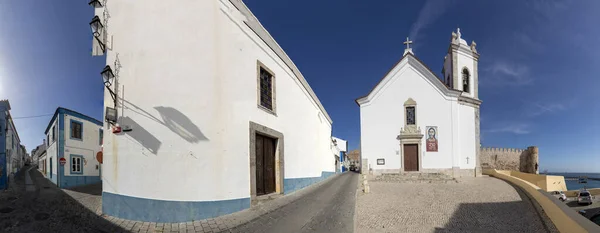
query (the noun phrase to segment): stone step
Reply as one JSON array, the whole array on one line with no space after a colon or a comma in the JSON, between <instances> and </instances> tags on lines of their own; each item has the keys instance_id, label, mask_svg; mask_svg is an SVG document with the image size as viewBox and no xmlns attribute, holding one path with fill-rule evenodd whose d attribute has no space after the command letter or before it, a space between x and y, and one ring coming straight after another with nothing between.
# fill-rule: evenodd
<instances>
[{"instance_id":1,"label":"stone step","mask_svg":"<svg viewBox=\"0 0 600 233\"><path fill-rule=\"evenodd\" d=\"M447 175L439 173L406 173L402 174L398 173L389 173L378 176L373 180L376 182L385 182L406 183L459 183L456 179Z\"/></svg>"},{"instance_id":2,"label":"stone step","mask_svg":"<svg viewBox=\"0 0 600 233\"><path fill-rule=\"evenodd\" d=\"M371 182L384 183L403 183L416 184L421 183L438 184L457 183L459 182L456 180L374 180Z\"/></svg>"}]
</instances>

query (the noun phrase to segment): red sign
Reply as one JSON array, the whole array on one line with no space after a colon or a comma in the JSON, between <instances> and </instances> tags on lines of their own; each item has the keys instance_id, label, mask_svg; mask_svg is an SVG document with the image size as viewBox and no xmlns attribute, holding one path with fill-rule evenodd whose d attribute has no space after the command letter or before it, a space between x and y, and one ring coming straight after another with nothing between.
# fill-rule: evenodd
<instances>
[{"instance_id":1,"label":"red sign","mask_svg":"<svg viewBox=\"0 0 600 233\"><path fill-rule=\"evenodd\" d=\"M64 165L66 163L66 159L64 158L60 158L59 161L60 165Z\"/></svg>"},{"instance_id":2,"label":"red sign","mask_svg":"<svg viewBox=\"0 0 600 233\"><path fill-rule=\"evenodd\" d=\"M103 162L103 152L101 151L97 153L96 157L98 162L102 164Z\"/></svg>"}]
</instances>

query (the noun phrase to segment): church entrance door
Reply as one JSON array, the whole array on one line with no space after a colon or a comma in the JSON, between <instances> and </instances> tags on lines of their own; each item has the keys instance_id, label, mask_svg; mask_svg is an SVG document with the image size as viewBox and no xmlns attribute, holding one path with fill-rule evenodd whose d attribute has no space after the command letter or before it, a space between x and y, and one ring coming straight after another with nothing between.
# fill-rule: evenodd
<instances>
[{"instance_id":1,"label":"church entrance door","mask_svg":"<svg viewBox=\"0 0 600 233\"><path fill-rule=\"evenodd\" d=\"M419 166L418 155L418 145L416 144L404 144L403 153L404 151L404 171L418 171Z\"/></svg>"},{"instance_id":2,"label":"church entrance door","mask_svg":"<svg viewBox=\"0 0 600 233\"><path fill-rule=\"evenodd\" d=\"M275 173L275 153L276 139L275 139L258 134L256 134L256 195L263 195L272 193L276 191L276 186L275 182L276 178Z\"/></svg>"}]
</instances>

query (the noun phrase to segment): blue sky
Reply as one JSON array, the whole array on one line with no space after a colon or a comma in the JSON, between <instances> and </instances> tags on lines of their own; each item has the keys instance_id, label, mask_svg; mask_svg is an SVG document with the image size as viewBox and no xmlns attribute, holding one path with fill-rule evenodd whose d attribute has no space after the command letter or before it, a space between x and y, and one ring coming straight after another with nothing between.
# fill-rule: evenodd
<instances>
[{"instance_id":1,"label":"blue sky","mask_svg":"<svg viewBox=\"0 0 600 233\"><path fill-rule=\"evenodd\" d=\"M450 1L440 0L418 1L310 1L245 0L248 6L301 70L334 121L333 135L349 140L350 149L358 148L359 139L359 109L353 100L366 94L402 56L404 39L408 36L413 40L415 54L438 75L441 71L443 59L448 47L451 32L460 26L463 37L469 42L475 40L481 56L479 66L480 85L482 142L483 146L522 148L536 144L540 149L540 168L552 171L577 171L600 172L600 126L597 122L600 117L600 78L593 68L600 67L600 26L600 1ZM89 24L94 12L85 1L43 1L32 0L0 1L0 99L7 98L11 101L13 117L51 114L60 105L100 119L102 115L102 85L99 73L104 65L104 58L90 56L91 40ZM51 116L14 120L20 137L29 150L42 142L44 130Z\"/></svg>"}]
</instances>

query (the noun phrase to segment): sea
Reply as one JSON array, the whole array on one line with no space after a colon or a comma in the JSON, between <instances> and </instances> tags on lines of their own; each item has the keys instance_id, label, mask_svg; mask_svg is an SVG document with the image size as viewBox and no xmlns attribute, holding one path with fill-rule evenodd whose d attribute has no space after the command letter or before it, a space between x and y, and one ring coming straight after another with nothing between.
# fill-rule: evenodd
<instances>
[{"instance_id":1,"label":"sea","mask_svg":"<svg viewBox=\"0 0 600 233\"><path fill-rule=\"evenodd\" d=\"M600 188L600 180L592 180L588 179L588 183L579 183L578 180L566 180L567 189L570 190L578 190L584 188ZM559 173L549 172L546 174L550 175L554 175L568 177L574 177L587 176L588 178L596 178L600 179L600 173Z\"/></svg>"}]
</instances>

